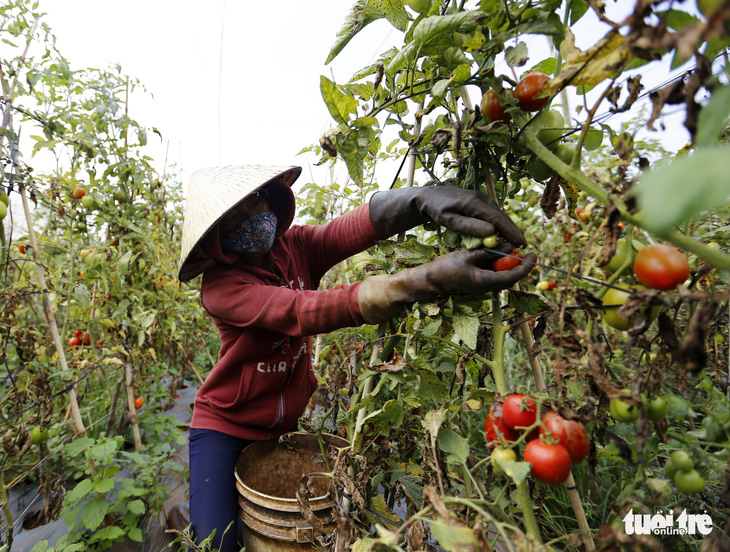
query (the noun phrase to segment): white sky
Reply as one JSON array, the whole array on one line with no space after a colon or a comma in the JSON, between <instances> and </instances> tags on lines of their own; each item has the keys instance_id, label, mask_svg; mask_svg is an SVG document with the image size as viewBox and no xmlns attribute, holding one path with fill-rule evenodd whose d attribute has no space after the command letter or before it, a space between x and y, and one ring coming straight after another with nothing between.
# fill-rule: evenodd
<instances>
[{"instance_id":1,"label":"white sky","mask_svg":"<svg viewBox=\"0 0 730 552\"><path fill-rule=\"evenodd\" d=\"M369 25L328 67L323 64L354 0L247 2L231 0L128 0L122 3L105 0L41 0L41 9L48 13L45 19L56 36L58 49L69 61L71 68L102 67L118 62L126 74L139 79L155 98L139 94L131 100L130 115L145 126L154 126L162 132L164 142L150 132L149 143L156 146L151 153L161 169L166 155L168 164L178 164L184 180L197 168L221 164L302 164L310 175L315 155L296 156L302 148L317 142L323 131L334 125L319 92L320 74L344 84L355 71L373 62L389 46L402 44L402 35L383 20ZM608 30L589 23L587 16L577 29L579 47L588 48ZM544 36L528 37L528 48L537 61L549 55ZM677 124L665 136L679 148L688 137ZM661 82L667 71L653 66L644 73L650 86L652 74ZM617 1L624 9L634 2Z\"/></svg>"}]
</instances>

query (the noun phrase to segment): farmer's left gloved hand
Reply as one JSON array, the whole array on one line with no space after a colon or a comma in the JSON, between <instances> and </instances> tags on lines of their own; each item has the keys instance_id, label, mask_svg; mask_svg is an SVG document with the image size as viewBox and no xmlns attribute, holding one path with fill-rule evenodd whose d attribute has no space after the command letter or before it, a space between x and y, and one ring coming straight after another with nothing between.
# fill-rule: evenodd
<instances>
[{"instance_id":1,"label":"farmer's left gloved hand","mask_svg":"<svg viewBox=\"0 0 730 552\"><path fill-rule=\"evenodd\" d=\"M512 221L491 199L481 192L467 190L451 185L441 186L411 187L388 190L375 193L370 201L370 218L373 226L382 236L390 236L431 221L457 232L482 238L497 233L516 247L526 246L525 237Z\"/></svg>"}]
</instances>

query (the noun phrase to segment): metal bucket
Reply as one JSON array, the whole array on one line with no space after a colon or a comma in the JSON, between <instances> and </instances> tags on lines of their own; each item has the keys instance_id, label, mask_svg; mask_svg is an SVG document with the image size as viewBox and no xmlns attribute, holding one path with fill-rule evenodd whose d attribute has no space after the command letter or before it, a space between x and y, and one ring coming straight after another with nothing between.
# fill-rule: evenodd
<instances>
[{"instance_id":1,"label":"metal bucket","mask_svg":"<svg viewBox=\"0 0 730 552\"><path fill-rule=\"evenodd\" d=\"M237 489L239 493L239 514L244 526L244 542L247 552L313 550L316 539L320 536L303 517L296 499L296 493L302 476L327 472L317 435L302 433L289 433L278 439L255 442L244 449L237 462L235 473ZM330 492L330 479L311 477L309 485L316 496L309 499L309 504L314 514L324 524L325 532L331 534L335 527L330 516L334 500ZM350 443L346 439L333 435L321 435L325 443L337 448L349 447ZM331 467L334 459L329 457Z\"/></svg>"}]
</instances>

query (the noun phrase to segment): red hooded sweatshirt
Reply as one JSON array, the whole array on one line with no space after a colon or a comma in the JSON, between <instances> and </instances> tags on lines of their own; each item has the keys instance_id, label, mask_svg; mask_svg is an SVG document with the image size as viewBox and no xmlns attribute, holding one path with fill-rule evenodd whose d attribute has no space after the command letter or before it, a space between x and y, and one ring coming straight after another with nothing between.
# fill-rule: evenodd
<instances>
[{"instance_id":1,"label":"red hooded sweatshirt","mask_svg":"<svg viewBox=\"0 0 730 552\"><path fill-rule=\"evenodd\" d=\"M221 345L218 361L197 393L191 427L215 430L244 439L258 440L276 437L291 429L303 412L318 384L312 369L312 336L348 326L357 326L364 323L357 300L360 283L341 285L325 291L317 291L320 280L331 267L345 259L372 246L381 238L370 223L368 204L364 204L323 226L291 226L275 240L270 254L275 274L238 260L238 255L221 251L216 228L206 240L208 254L218 262L204 271L200 299L220 331Z\"/></svg>"}]
</instances>

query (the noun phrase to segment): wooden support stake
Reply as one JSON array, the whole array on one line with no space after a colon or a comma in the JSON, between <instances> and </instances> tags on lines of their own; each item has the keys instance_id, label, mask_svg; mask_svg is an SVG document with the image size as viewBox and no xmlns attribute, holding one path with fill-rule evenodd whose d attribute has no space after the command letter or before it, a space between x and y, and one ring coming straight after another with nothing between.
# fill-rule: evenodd
<instances>
[{"instance_id":1,"label":"wooden support stake","mask_svg":"<svg viewBox=\"0 0 730 552\"><path fill-rule=\"evenodd\" d=\"M137 451L141 450L142 445L136 410L134 403L135 398L133 386L132 369L130 364L126 362L125 366L127 399L130 416L130 420L132 424L133 435L134 439L135 449Z\"/></svg>"}]
</instances>

